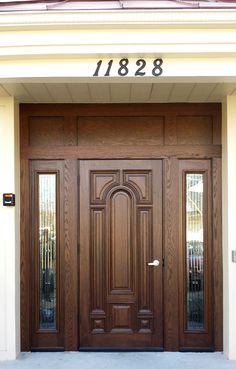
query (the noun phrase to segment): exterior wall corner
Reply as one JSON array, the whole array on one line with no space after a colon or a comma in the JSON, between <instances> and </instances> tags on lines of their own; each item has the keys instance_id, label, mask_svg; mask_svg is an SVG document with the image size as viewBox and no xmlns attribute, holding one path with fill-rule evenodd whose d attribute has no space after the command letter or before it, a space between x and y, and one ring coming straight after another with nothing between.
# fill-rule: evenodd
<instances>
[{"instance_id":1,"label":"exterior wall corner","mask_svg":"<svg viewBox=\"0 0 236 369\"><path fill-rule=\"evenodd\" d=\"M19 120L18 105L11 96L6 98L0 98L0 171L1 173L0 190L1 201L0 206L0 243L1 247L0 270L0 325L2 329L0 331L0 360L10 360L15 359L20 351L20 202L20 176L19 133ZM16 194L16 207L11 207L3 206L2 199L2 194L7 192Z\"/></svg>"},{"instance_id":2,"label":"exterior wall corner","mask_svg":"<svg viewBox=\"0 0 236 369\"><path fill-rule=\"evenodd\" d=\"M235 187L236 177L235 163L236 161L236 147L235 143L236 135L236 96L227 96L223 102L222 129L222 184L223 220L223 305L224 347L224 351L228 358L234 360L236 359L236 315L235 317L236 303L235 287L236 281L236 263L232 263L232 251L236 249L235 219L236 197Z\"/></svg>"}]
</instances>

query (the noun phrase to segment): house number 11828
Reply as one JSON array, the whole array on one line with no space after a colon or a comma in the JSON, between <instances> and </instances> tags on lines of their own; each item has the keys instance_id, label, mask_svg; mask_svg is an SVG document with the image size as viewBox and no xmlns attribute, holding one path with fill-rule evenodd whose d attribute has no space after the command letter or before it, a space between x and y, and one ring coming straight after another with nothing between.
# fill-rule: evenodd
<instances>
[{"instance_id":1,"label":"house number 11828","mask_svg":"<svg viewBox=\"0 0 236 369\"><path fill-rule=\"evenodd\" d=\"M125 58L123 58L119 60L119 66L117 70L118 75L121 76L125 76L130 74L129 67L129 59ZM152 73L153 76L160 76L163 72L162 68L163 60L158 58L158 59L153 60ZM146 72L145 69L147 62L143 59L138 59L136 62L137 68L134 74L136 76L145 76ZM97 66L93 76L101 76L100 71L103 62L104 61L100 60L97 62ZM113 64L113 60L110 60L107 64L107 68L104 75L102 76L110 76L110 74Z\"/></svg>"}]
</instances>

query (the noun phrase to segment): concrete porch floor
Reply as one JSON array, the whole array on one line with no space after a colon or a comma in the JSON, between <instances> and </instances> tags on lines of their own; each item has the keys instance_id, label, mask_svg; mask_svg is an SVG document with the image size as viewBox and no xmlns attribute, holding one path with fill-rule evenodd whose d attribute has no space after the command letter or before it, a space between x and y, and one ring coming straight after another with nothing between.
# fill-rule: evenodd
<instances>
[{"instance_id":1,"label":"concrete porch floor","mask_svg":"<svg viewBox=\"0 0 236 369\"><path fill-rule=\"evenodd\" d=\"M236 369L236 361L230 361L221 353L174 353L166 352L162 353L154 352L112 352L107 353L95 352L91 353L83 352L62 352L58 353L21 353L18 359L14 361L10 361L0 362L0 369L37 369L41 368L48 369L132 369L215 369Z\"/></svg>"}]
</instances>

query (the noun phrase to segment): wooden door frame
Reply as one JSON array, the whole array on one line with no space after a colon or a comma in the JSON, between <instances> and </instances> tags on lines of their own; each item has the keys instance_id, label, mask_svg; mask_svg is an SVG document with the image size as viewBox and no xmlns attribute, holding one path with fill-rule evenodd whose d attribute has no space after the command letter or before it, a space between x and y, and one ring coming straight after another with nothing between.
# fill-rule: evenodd
<instances>
[{"instance_id":1,"label":"wooden door frame","mask_svg":"<svg viewBox=\"0 0 236 369\"><path fill-rule=\"evenodd\" d=\"M30 253L29 227L30 223L29 174L29 160L63 160L65 165L65 279L64 286L66 286L65 301L65 350L77 350L79 346L78 337L78 300L73 291L78 290L77 269L77 229L76 224L70 224L69 217L77 218L78 213L77 204L78 160L97 159L162 159L164 176L163 191L163 216L164 220L163 239L165 257L164 280L164 350L173 351L179 350L179 321L179 312L177 307L173 313L172 306L179 306L178 293L178 269L175 264L178 259L178 248L175 243L178 238L178 221L172 217L178 205L178 163L179 159L211 159L212 176L213 248L213 290L214 308L214 351L222 351L222 262L221 229L221 158L220 131L221 109L220 104L118 104L112 105L40 104L22 104L21 111L21 204L25 204L21 209L21 319L22 323L21 334L21 345L22 351L30 351L30 271L29 267ZM150 147L142 146L138 149L130 147L79 147L74 145L46 146L31 146L29 134L29 117L58 116L63 116L67 126L73 130L78 116L154 116L158 114L165 114L165 125L169 128L165 130L165 139L166 145L162 147ZM178 146L176 135L176 116L184 113L195 115L211 115L215 125L213 136L213 145L186 145ZM69 129L67 140L70 139Z\"/></svg>"}]
</instances>

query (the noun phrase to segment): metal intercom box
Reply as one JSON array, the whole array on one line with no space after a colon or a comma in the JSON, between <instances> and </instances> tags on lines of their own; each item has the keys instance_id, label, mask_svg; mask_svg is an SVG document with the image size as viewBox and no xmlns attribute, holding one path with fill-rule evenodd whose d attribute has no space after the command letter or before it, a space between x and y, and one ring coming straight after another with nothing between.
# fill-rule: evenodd
<instances>
[{"instance_id":1,"label":"metal intercom box","mask_svg":"<svg viewBox=\"0 0 236 369\"><path fill-rule=\"evenodd\" d=\"M3 196L3 206L15 206L15 194L11 193L4 193Z\"/></svg>"}]
</instances>

